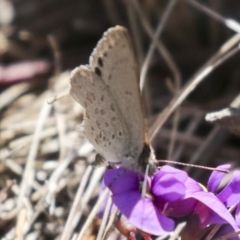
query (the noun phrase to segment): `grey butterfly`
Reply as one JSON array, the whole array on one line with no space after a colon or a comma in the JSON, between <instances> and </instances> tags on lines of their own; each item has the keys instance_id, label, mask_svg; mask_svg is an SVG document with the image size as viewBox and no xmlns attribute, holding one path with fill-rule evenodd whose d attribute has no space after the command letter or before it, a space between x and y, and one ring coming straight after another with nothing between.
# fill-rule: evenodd
<instances>
[{"instance_id":1,"label":"grey butterfly","mask_svg":"<svg viewBox=\"0 0 240 240\"><path fill-rule=\"evenodd\" d=\"M83 65L76 68L71 72L70 83L71 87L70 92L71 96L85 109L84 118L82 125L84 135L93 145L98 153L111 165L123 166L137 171L144 172L148 164L155 168L153 162L154 157L149 145L147 133L140 96L139 83L138 85L139 72L132 46L130 37L127 30L123 27L117 26L106 31L91 55L89 65Z\"/></svg>"}]
</instances>

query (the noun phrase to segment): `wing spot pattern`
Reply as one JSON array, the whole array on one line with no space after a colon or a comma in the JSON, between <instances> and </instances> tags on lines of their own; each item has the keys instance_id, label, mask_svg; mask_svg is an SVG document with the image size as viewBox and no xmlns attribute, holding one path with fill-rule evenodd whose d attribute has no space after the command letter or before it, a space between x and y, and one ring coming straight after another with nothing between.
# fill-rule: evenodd
<instances>
[{"instance_id":1,"label":"wing spot pattern","mask_svg":"<svg viewBox=\"0 0 240 240\"><path fill-rule=\"evenodd\" d=\"M98 120L97 119L96 124L99 128L100 126L100 124Z\"/></svg>"},{"instance_id":2,"label":"wing spot pattern","mask_svg":"<svg viewBox=\"0 0 240 240\"><path fill-rule=\"evenodd\" d=\"M110 106L110 108L114 113L115 111L115 109L112 103Z\"/></svg>"},{"instance_id":3,"label":"wing spot pattern","mask_svg":"<svg viewBox=\"0 0 240 240\"><path fill-rule=\"evenodd\" d=\"M100 113L99 112L98 108L96 108L94 112L96 114Z\"/></svg>"},{"instance_id":4,"label":"wing spot pattern","mask_svg":"<svg viewBox=\"0 0 240 240\"><path fill-rule=\"evenodd\" d=\"M105 115L105 111L102 109L101 108L100 113L101 115Z\"/></svg>"},{"instance_id":5,"label":"wing spot pattern","mask_svg":"<svg viewBox=\"0 0 240 240\"><path fill-rule=\"evenodd\" d=\"M105 126L108 127L110 125L106 122L105 121Z\"/></svg>"},{"instance_id":6,"label":"wing spot pattern","mask_svg":"<svg viewBox=\"0 0 240 240\"><path fill-rule=\"evenodd\" d=\"M116 120L116 117L112 117L111 120L114 121Z\"/></svg>"},{"instance_id":7,"label":"wing spot pattern","mask_svg":"<svg viewBox=\"0 0 240 240\"><path fill-rule=\"evenodd\" d=\"M95 68L95 72L100 78L102 74L102 73L100 69L97 67Z\"/></svg>"},{"instance_id":8,"label":"wing spot pattern","mask_svg":"<svg viewBox=\"0 0 240 240\"><path fill-rule=\"evenodd\" d=\"M103 62L102 57L101 59L99 56L98 61L99 66L103 67Z\"/></svg>"},{"instance_id":9,"label":"wing spot pattern","mask_svg":"<svg viewBox=\"0 0 240 240\"><path fill-rule=\"evenodd\" d=\"M102 103L104 100L104 96L102 94L101 99Z\"/></svg>"}]
</instances>

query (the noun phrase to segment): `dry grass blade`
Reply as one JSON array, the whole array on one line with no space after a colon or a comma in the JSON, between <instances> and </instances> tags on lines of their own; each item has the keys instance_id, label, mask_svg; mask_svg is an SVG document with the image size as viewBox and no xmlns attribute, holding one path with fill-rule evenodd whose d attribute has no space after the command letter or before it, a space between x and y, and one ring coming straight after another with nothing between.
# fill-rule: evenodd
<instances>
[{"instance_id":1,"label":"dry grass blade","mask_svg":"<svg viewBox=\"0 0 240 240\"><path fill-rule=\"evenodd\" d=\"M236 43L231 41L234 39L235 41L237 36L238 42L240 39L240 34L237 34L237 35L233 37L224 44L214 56L210 58L210 60L201 68L200 69L188 82L179 93L168 105L158 117L154 124L153 125L150 130L150 138L153 139L156 135L159 130L171 114L186 98L204 79L207 75L211 73L214 69L227 60L239 51L239 47L238 46L231 50L227 53L225 51L227 50L231 49ZM234 45L229 45L227 44L229 43L233 43ZM228 45L228 48L228 49L224 47Z\"/></svg>"},{"instance_id":2,"label":"dry grass blade","mask_svg":"<svg viewBox=\"0 0 240 240\"><path fill-rule=\"evenodd\" d=\"M85 188L91 172L92 172L92 166L90 166L86 169L85 173L82 178L80 184L79 182L79 187L77 191L76 195L66 222L66 224L61 237L61 240L66 240L70 239L76 226L78 222L82 211L82 206L81 208L82 203L81 200L84 189Z\"/></svg>"},{"instance_id":3,"label":"dry grass blade","mask_svg":"<svg viewBox=\"0 0 240 240\"><path fill-rule=\"evenodd\" d=\"M100 207L103 203L107 197L109 193L109 189L108 191L107 187L101 195L97 202L93 208L82 228L78 236L77 240L81 240L83 238L84 234L89 227L91 223L93 220L93 219L96 215Z\"/></svg>"},{"instance_id":4,"label":"dry grass blade","mask_svg":"<svg viewBox=\"0 0 240 240\"><path fill-rule=\"evenodd\" d=\"M27 221L26 216L26 211L24 207L24 204L25 198L29 197L33 182L35 172L34 167L34 162L36 159L37 154L40 141L40 138L41 132L50 113L51 107L50 105L44 104L40 112L36 129L34 134L34 138L29 153L21 184L19 197L18 198L18 208L20 211L18 215L17 222L17 239L22 239L24 235L23 230L24 229L22 225L23 224Z\"/></svg>"}]
</instances>

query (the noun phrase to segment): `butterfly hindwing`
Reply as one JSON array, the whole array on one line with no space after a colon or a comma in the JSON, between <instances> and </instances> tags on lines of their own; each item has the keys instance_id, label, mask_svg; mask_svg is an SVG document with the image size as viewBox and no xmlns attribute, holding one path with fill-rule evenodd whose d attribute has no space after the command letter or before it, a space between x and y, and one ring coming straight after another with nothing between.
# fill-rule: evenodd
<instances>
[{"instance_id":1,"label":"butterfly hindwing","mask_svg":"<svg viewBox=\"0 0 240 240\"><path fill-rule=\"evenodd\" d=\"M123 119L117 105L113 99L112 95L108 88L101 78L94 72L93 72L89 66L81 66L72 71L70 82L71 86L70 93L77 102L85 108L84 119L82 124L84 136L93 144L97 152L101 154L108 162L120 163L123 159L129 144L129 136Z\"/></svg>"}]
</instances>

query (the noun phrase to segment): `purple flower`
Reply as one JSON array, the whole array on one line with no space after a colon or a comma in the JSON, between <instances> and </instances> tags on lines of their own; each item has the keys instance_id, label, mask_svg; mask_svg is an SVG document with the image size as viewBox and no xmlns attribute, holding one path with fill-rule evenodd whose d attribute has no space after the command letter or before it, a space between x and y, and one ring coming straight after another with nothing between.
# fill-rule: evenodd
<instances>
[{"instance_id":1,"label":"purple flower","mask_svg":"<svg viewBox=\"0 0 240 240\"><path fill-rule=\"evenodd\" d=\"M141 174L127 170L123 168L109 170L105 173L104 178L105 185L109 187L112 193L112 199L114 203L122 213L126 216L129 221L142 231L150 234L159 236L173 231L175 226L174 219L178 217L185 217L191 214L197 213L199 216L201 227L205 227L209 224L224 223L228 223L236 230L236 225L233 218L226 208L213 193L205 192L199 184L199 183L190 178L185 172L169 166L163 166L153 177L147 177L147 189L145 195L142 197L142 185L144 178Z\"/></svg>"},{"instance_id":2,"label":"purple flower","mask_svg":"<svg viewBox=\"0 0 240 240\"><path fill-rule=\"evenodd\" d=\"M211 175L209 179L207 187L209 191L210 191L215 194L218 199L226 206L226 208L234 207L235 206L236 207L235 214L235 220L238 228L240 228L240 171L234 171L230 180L229 180L227 185L220 191L218 191L221 182L226 174L222 172L216 171L214 171ZM218 167L218 169L222 169L229 170L231 166L231 165L227 164L226 165L222 165Z\"/></svg>"},{"instance_id":3,"label":"purple flower","mask_svg":"<svg viewBox=\"0 0 240 240\"><path fill-rule=\"evenodd\" d=\"M141 184L143 181L143 176L135 172L129 171L124 170L124 168L117 168L119 169L108 170L105 174L104 179L105 185L109 187L112 192L112 197L114 204L118 207L122 214L124 214L132 224L133 224L139 229L145 232L155 235L162 235L173 230L174 228L174 221L171 219L163 215L158 209L155 200L151 194L151 190L149 194L143 198L141 196ZM148 178L148 188L151 188L151 180L152 179Z\"/></svg>"},{"instance_id":4,"label":"purple flower","mask_svg":"<svg viewBox=\"0 0 240 240\"><path fill-rule=\"evenodd\" d=\"M172 208L177 201L184 199L185 194L187 189L185 185L189 180L188 175L184 172L168 166L164 166L156 175L147 178L147 190L145 196L142 198L142 189L141 187L144 179L142 175L122 168L112 170L108 170L105 174L104 179L106 186L108 186L112 192L112 198L114 203L119 209L128 219L133 224L142 231L155 235L163 235L170 232L174 229L175 225L174 221L166 215L173 215ZM187 204L177 210L175 216L182 216L191 213L197 201L186 200ZM200 187L197 183L197 189L200 190Z\"/></svg>"}]
</instances>

